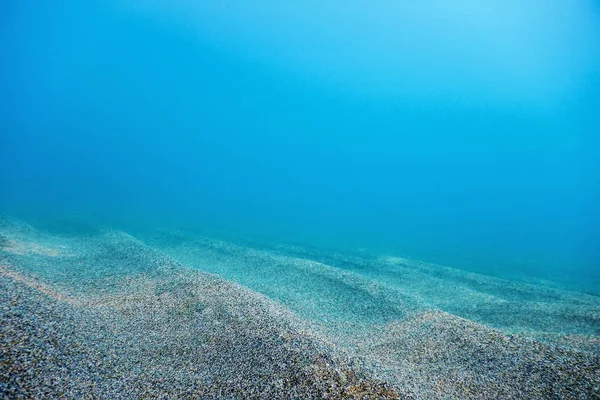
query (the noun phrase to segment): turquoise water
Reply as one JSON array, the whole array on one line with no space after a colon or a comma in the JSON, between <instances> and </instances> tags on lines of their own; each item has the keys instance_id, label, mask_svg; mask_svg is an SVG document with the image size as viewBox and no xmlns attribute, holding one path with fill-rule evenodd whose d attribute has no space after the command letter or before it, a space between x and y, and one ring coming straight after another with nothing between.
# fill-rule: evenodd
<instances>
[{"instance_id":1,"label":"turquoise water","mask_svg":"<svg viewBox=\"0 0 600 400\"><path fill-rule=\"evenodd\" d=\"M0 27L0 212L43 224L60 226L67 231L75 218L107 226L218 232L223 237L247 236L271 243L294 244L348 254L374 254L423 260L498 278L537 281L541 279L595 293L600 285L600 209L599 120L600 96L600 13L594 1L508 2L409 5L386 1L377 4L332 2L234 4L229 7L188 2L88 1L3 2ZM374 264L359 271L361 276L401 289L409 284ZM254 288L267 287L244 271L225 268L214 271ZM350 273L358 273L355 266L345 266Z\"/></svg>"}]
</instances>

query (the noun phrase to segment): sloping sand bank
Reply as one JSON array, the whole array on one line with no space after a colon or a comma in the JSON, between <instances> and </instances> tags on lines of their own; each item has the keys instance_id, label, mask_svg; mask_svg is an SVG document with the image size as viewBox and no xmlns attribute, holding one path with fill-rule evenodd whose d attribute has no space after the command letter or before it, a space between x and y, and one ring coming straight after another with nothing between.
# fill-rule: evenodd
<instances>
[{"instance_id":1,"label":"sloping sand bank","mask_svg":"<svg viewBox=\"0 0 600 400\"><path fill-rule=\"evenodd\" d=\"M179 252L154 243L143 242L121 231L104 231L66 236L40 231L20 221L4 218L0 224L0 397L21 398L337 398L592 398L600 396L600 357L589 344L596 337L584 334L585 346L563 345L554 338L544 343L523 335L513 335L437 308L409 287L384 285L364 275L305 259L215 241L198 247L198 240L176 245ZM230 268L217 275L205 272L221 264ZM236 279L235 271L246 271L251 267L261 268ZM592 318L584 328L588 330L596 324ZM594 311L593 298L584 306Z\"/></svg>"}]
</instances>

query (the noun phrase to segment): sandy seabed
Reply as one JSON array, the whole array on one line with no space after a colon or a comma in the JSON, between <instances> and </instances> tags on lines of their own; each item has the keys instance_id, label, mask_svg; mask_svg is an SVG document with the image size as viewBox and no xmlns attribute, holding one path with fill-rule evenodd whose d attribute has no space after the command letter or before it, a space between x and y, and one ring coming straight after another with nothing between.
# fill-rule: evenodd
<instances>
[{"instance_id":1,"label":"sandy seabed","mask_svg":"<svg viewBox=\"0 0 600 400\"><path fill-rule=\"evenodd\" d=\"M140 398L389 399L545 399L600 399L600 300L597 296L567 290L550 285L535 285L487 277L435 265L391 257L359 259L283 246L268 249L169 232L135 236L119 231L99 229L79 235L42 231L14 218L0 218L0 398L136 399Z\"/></svg>"}]
</instances>

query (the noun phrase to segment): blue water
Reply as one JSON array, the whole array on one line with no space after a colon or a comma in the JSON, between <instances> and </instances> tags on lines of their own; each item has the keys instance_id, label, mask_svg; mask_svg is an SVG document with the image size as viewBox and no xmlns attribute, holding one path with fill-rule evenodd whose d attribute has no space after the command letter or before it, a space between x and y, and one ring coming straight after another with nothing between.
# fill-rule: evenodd
<instances>
[{"instance_id":1,"label":"blue water","mask_svg":"<svg viewBox=\"0 0 600 400\"><path fill-rule=\"evenodd\" d=\"M224 5L135 0L26 2L7 0L0 7L0 212L31 220L62 221L73 216L110 225L134 225L224 232L352 253L361 250L416 258L493 275L522 275L600 286L600 49L600 10L596 1L460 2L415 5L393 2L305 2L290 4L272 1Z\"/></svg>"}]
</instances>

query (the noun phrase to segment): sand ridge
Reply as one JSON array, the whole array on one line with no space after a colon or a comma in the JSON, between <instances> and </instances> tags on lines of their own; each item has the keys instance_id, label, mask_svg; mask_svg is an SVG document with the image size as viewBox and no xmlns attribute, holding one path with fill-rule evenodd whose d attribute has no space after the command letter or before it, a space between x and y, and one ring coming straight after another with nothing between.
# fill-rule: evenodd
<instances>
[{"instance_id":1,"label":"sand ridge","mask_svg":"<svg viewBox=\"0 0 600 400\"><path fill-rule=\"evenodd\" d=\"M12 396L52 397L62 392L72 399L91 395L98 398L474 398L592 398L600 393L600 360L593 348L539 342L532 336L514 335L444 311L410 295L414 287L403 290L372 280L356 271L343 270L319 261L209 239L177 240L177 246L168 246L111 229L90 236L62 238L13 221L0 227L3 238L38 244L26 252L0 248L2 325L0 390ZM41 248L66 248L68 252L60 253L36 251ZM570 335L568 341L586 341L579 336Z\"/></svg>"}]
</instances>

